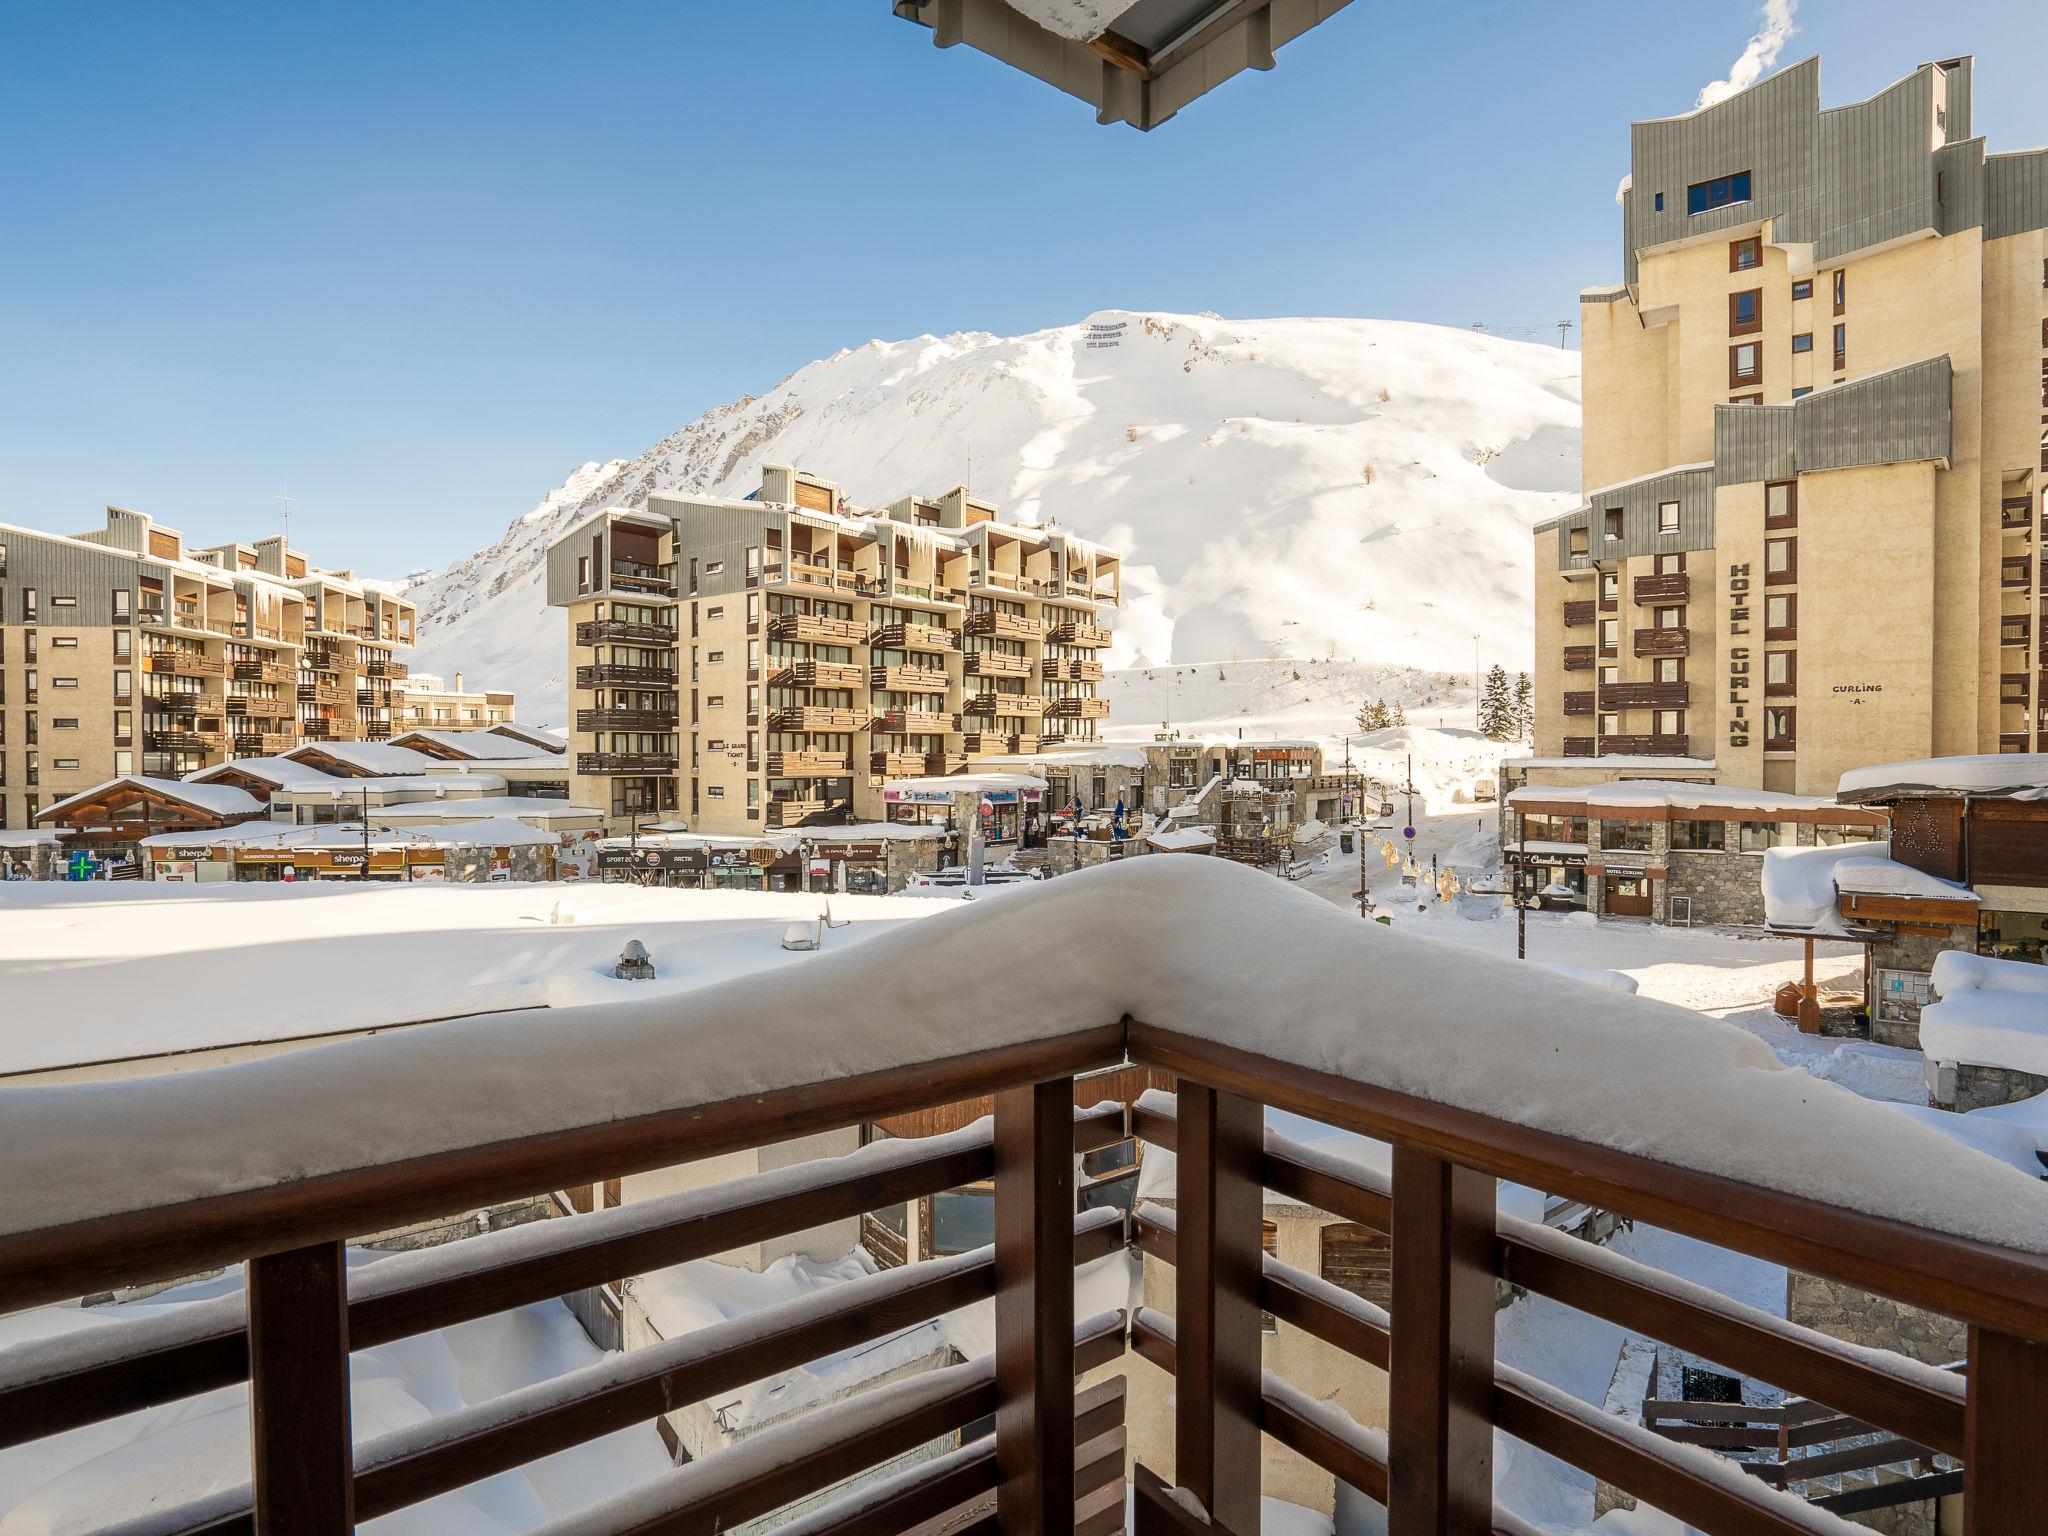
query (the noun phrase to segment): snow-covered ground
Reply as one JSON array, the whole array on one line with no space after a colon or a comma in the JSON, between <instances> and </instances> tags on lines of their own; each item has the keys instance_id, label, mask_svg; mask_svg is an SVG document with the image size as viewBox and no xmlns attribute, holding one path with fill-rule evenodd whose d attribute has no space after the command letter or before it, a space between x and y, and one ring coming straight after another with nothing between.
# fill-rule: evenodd
<instances>
[{"instance_id":1,"label":"snow-covered ground","mask_svg":"<svg viewBox=\"0 0 2048 1536\"><path fill-rule=\"evenodd\" d=\"M798 959L780 943L790 923L813 923L828 899L818 895L666 890L606 884L104 883L9 882L0 890L0 1074L516 1009L557 1009L687 990ZM948 902L833 895L827 952L954 909ZM620 981L611 972L625 942L644 943L658 970L654 981Z\"/></svg>"},{"instance_id":2,"label":"snow-covered ground","mask_svg":"<svg viewBox=\"0 0 2048 1536\"><path fill-rule=\"evenodd\" d=\"M516 690L522 720L559 725L565 716L567 650L561 614L545 608L539 569L548 542L594 509L644 505L649 491L683 489L742 496L758 487L761 462L791 463L837 480L856 505L869 507L966 482L1011 515L1061 524L1127 555L1113 666L1234 655L1336 658L1466 672L1479 635L1485 662L1527 666L1530 525L1572 504L1578 487L1578 353L1446 327L1344 318L1247 319L1101 310L1070 324L1007 339L979 332L871 343L807 365L764 392L712 410L630 461L587 462L477 554L437 574L416 573L408 591L421 610L418 666Z\"/></svg>"}]
</instances>

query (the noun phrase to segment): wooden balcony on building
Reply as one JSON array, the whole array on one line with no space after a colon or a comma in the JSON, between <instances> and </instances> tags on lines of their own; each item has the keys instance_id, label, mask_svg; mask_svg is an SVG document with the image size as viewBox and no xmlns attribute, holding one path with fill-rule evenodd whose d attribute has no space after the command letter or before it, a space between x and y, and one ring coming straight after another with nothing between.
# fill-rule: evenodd
<instances>
[{"instance_id":1,"label":"wooden balcony on building","mask_svg":"<svg viewBox=\"0 0 2048 1536\"><path fill-rule=\"evenodd\" d=\"M1565 670L1591 670L1595 663L1595 647L1591 645L1573 645L1564 647L1563 666Z\"/></svg>"},{"instance_id":2,"label":"wooden balcony on building","mask_svg":"<svg viewBox=\"0 0 2048 1536\"><path fill-rule=\"evenodd\" d=\"M2032 750L2029 732L2002 732L1999 737L1999 748L2001 753L2026 753ZM2044 740L2048 740L2048 733L2044 733Z\"/></svg>"},{"instance_id":3,"label":"wooden balcony on building","mask_svg":"<svg viewBox=\"0 0 2048 1536\"><path fill-rule=\"evenodd\" d=\"M1097 720L1107 718L1110 712L1110 705L1107 699L1089 696L1075 696L1048 700L1042 713L1047 717L1082 720Z\"/></svg>"},{"instance_id":4,"label":"wooden balcony on building","mask_svg":"<svg viewBox=\"0 0 2048 1536\"><path fill-rule=\"evenodd\" d=\"M387 740L392 734L392 724L386 719L364 719L359 722L359 729L364 740Z\"/></svg>"},{"instance_id":5,"label":"wooden balcony on building","mask_svg":"<svg viewBox=\"0 0 2048 1536\"><path fill-rule=\"evenodd\" d=\"M235 681L282 683L293 681L295 677L294 669L278 662L258 660L238 660L232 663L230 674Z\"/></svg>"},{"instance_id":6,"label":"wooden balcony on building","mask_svg":"<svg viewBox=\"0 0 2048 1536\"><path fill-rule=\"evenodd\" d=\"M965 655L964 672L969 677L1025 677L1030 675L1033 663L1029 657L989 651L970 651Z\"/></svg>"},{"instance_id":7,"label":"wooden balcony on building","mask_svg":"<svg viewBox=\"0 0 2048 1536\"><path fill-rule=\"evenodd\" d=\"M678 765L678 755L675 751L632 752L596 751L576 754L576 773L583 775L629 775L674 773Z\"/></svg>"},{"instance_id":8,"label":"wooden balcony on building","mask_svg":"<svg viewBox=\"0 0 2048 1536\"><path fill-rule=\"evenodd\" d=\"M1074 658L1050 658L1043 663L1042 674L1046 681L1098 682L1104 677L1104 667L1101 662Z\"/></svg>"},{"instance_id":9,"label":"wooden balcony on building","mask_svg":"<svg viewBox=\"0 0 2048 1536\"><path fill-rule=\"evenodd\" d=\"M1689 703L1689 684L1684 682L1625 682L1599 685L1599 707L1604 710L1616 710L1634 708L1683 708Z\"/></svg>"},{"instance_id":10,"label":"wooden balcony on building","mask_svg":"<svg viewBox=\"0 0 2048 1536\"><path fill-rule=\"evenodd\" d=\"M162 675L213 677L223 676L226 670L224 659L191 652L166 650L149 653L145 660L148 671Z\"/></svg>"},{"instance_id":11,"label":"wooden balcony on building","mask_svg":"<svg viewBox=\"0 0 2048 1536\"><path fill-rule=\"evenodd\" d=\"M870 686L873 690L930 693L946 693L949 686L946 672L940 669L900 665L873 667L870 672Z\"/></svg>"},{"instance_id":12,"label":"wooden balcony on building","mask_svg":"<svg viewBox=\"0 0 2048 1536\"><path fill-rule=\"evenodd\" d=\"M1045 714L1047 700L1038 694L985 692L967 697L961 712L968 716L1013 717L1035 719Z\"/></svg>"},{"instance_id":13,"label":"wooden balcony on building","mask_svg":"<svg viewBox=\"0 0 2048 1536\"><path fill-rule=\"evenodd\" d=\"M1071 620L1053 625L1046 638L1055 643L1091 648L1109 647L1113 638L1111 632L1097 625L1083 621Z\"/></svg>"},{"instance_id":14,"label":"wooden balcony on building","mask_svg":"<svg viewBox=\"0 0 2048 1536\"><path fill-rule=\"evenodd\" d=\"M932 652L947 652L957 648L959 637L956 632L943 626L919 623L903 623L874 628L868 633L867 640L871 646L891 650Z\"/></svg>"},{"instance_id":15,"label":"wooden balcony on building","mask_svg":"<svg viewBox=\"0 0 2048 1536\"><path fill-rule=\"evenodd\" d=\"M1003 613L983 612L969 615L963 624L963 632L971 636L1024 640L1039 639L1045 632L1045 626L1042 620Z\"/></svg>"},{"instance_id":16,"label":"wooden balcony on building","mask_svg":"<svg viewBox=\"0 0 2048 1536\"><path fill-rule=\"evenodd\" d=\"M1814 1126L1704 1054L1605 1090L1599 1140L1506 1063L1417 1083L1366 1051L1335 1069L1262 1015L1248 973L1310 977L1304 996L1355 998L1351 1028L1398 1030L1400 999L1443 980L1428 957L1355 961L1321 929L1251 921L1187 948L1175 985L1220 1002L1199 1022L1171 1018L1143 978L1128 981L1135 1016L1012 1024L994 1045L961 1031L817 1046L819 1010L876 986L875 973L829 949L764 1000L736 987L679 1000L629 1057L594 1050L549 1016L473 1040L470 1072L449 1072L437 1032L414 1029L179 1077L39 1087L0 1122L0 1150L20 1188L47 1192L0 1232L0 1311L15 1313L246 1265L247 1305L121 1320L79 1349L31 1337L0 1350L0 1446L23 1446L138 1412L244 1414L251 1478L193 1492L170 1482L148 1528L334 1536L667 1413L989 1302L992 1355L871 1385L572 1515L581 1536L767 1528L796 1510L805 1536L892 1536L914 1530L1021 1536L1105 1536L1123 1527L1128 1457L1123 1356L1156 1367L1179 1494L1137 1460L1134 1536L1258 1536L1263 1435L1385 1510L1393 1536L1528 1531L1493 1503L1497 1435L1714 1536L1790 1536L1839 1528L1828 1488L1791 1496L1783 1459L1709 1463L1700 1446L1779 1451L1795 1428L1830 1418L1908 1466L1901 1501L1949 1499L1943 1526L1966 1536L2037 1536L2048 1493L2042 1438L2048 1273L2026 1187L1984 1159L1921 1172L1905 1152L1838 1199L1800 1157ZM806 1299L593 1360L534 1389L392 1427L351 1418L351 1354L969 1185L993 1189L993 1246L856 1276ZM1941 1374L1723 1300L1623 1252L1575 1240L1502 1207L1502 1180L1894 1305L1968 1344ZM1767 1390L1768 1406L1654 1403L1647 1429L1497 1360L1496 1299L1508 1287L1594 1321L1603 1336L1652 1338ZM1114 955L1183 942L1189 918L1235 916L1206 873L1208 913L1086 894L1019 894L1002 915L1023 941L966 967L908 962L888 973L889 1007L912 1018L982 1017L1057 962L1075 927ZM668 1168L753 1166L753 1148L866 1138L867 1127L954 1104L992 1120L871 1141L857 1150L351 1266L345 1234L406 1229L455 1212ZM1653 1004L1599 993L1566 1011L1500 961L1472 957L1530 1058L1583 1062L1597 1038L1661 1027ZM1262 1250L1262 1192L1356 1228L1360 1251L1385 1255L1384 1308ZM1074 1160L1133 1138L1174 1158L1175 1205L1075 1211ZM1357 1380L1385 1370L1384 1431L1286 1380L1289 1352L1264 1350L1265 1318L1337 1352ZM1076 1317L1074 1270L1129 1251L1157 1274L1147 1305ZM1267 1108L1392 1144L1386 1167L1349 1163L1263 1128ZM1828 1122L1857 1145L1884 1146L1894 1112L1840 1096ZM237 1158L202 1182L175 1149L211 1147L230 1127ZM822 800L768 804L771 828L828 813ZM535 1103L506 1104L505 1082L560 1077ZM326 1112L245 1121L251 1105L329 1104ZM1247 874L1236 900L1265 899Z\"/></svg>"},{"instance_id":17,"label":"wooden balcony on building","mask_svg":"<svg viewBox=\"0 0 2048 1536\"><path fill-rule=\"evenodd\" d=\"M341 703L342 691L337 685L326 683L298 683L295 689L296 700L300 703L312 703L332 706Z\"/></svg>"},{"instance_id":18,"label":"wooden balcony on building","mask_svg":"<svg viewBox=\"0 0 2048 1536\"><path fill-rule=\"evenodd\" d=\"M406 679L410 677L410 668L408 664L397 660L387 660L384 664L384 671L383 675L392 680Z\"/></svg>"},{"instance_id":19,"label":"wooden balcony on building","mask_svg":"<svg viewBox=\"0 0 2048 1536\"><path fill-rule=\"evenodd\" d=\"M665 710L605 707L579 710L576 715L576 730L584 732L616 730L658 732L663 733L676 731L679 717L673 708Z\"/></svg>"},{"instance_id":20,"label":"wooden balcony on building","mask_svg":"<svg viewBox=\"0 0 2048 1536\"><path fill-rule=\"evenodd\" d=\"M766 757L766 771L771 777L792 778L831 778L849 776L852 771L851 754L819 750L769 752Z\"/></svg>"},{"instance_id":21,"label":"wooden balcony on building","mask_svg":"<svg viewBox=\"0 0 2048 1536\"><path fill-rule=\"evenodd\" d=\"M2030 556L2021 555L2002 557L2000 561L2000 587L2006 589L2025 589L2029 584L2032 561Z\"/></svg>"},{"instance_id":22,"label":"wooden balcony on building","mask_svg":"<svg viewBox=\"0 0 2048 1536\"><path fill-rule=\"evenodd\" d=\"M993 733L968 730L963 735L962 748L968 757L995 755L1027 755L1038 750L1041 740L1036 734L1012 733Z\"/></svg>"},{"instance_id":23,"label":"wooden balcony on building","mask_svg":"<svg viewBox=\"0 0 2048 1536\"><path fill-rule=\"evenodd\" d=\"M238 732L233 735L233 748L237 754L251 754L274 755L288 751L298 744L298 737L292 733L258 733Z\"/></svg>"},{"instance_id":24,"label":"wooden balcony on building","mask_svg":"<svg viewBox=\"0 0 2048 1536\"><path fill-rule=\"evenodd\" d=\"M945 733L953 729L954 716L949 711L894 708L875 713L870 727L876 733L917 734Z\"/></svg>"},{"instance_id":25,"label":"wooden balcony on building","mask_svg":"<svg viewBox=\"0 0 2048 1536\"><path fill-rule=\"evenodd\" d=\"M182 750L224 752L230 739L225 731L176 728L143 732L145 749L176 751Z\"/></svg>"},{"instance_id":26,"label":"wooden balcony on building","mask_svg":"<svg viewBox=\"0 0 2048 1536\"><path fill-rule=\"evenodd\" d=\"M630 686L675 688L678 674L668 668L612 663L579 666L575 672L576 686L582 689L609 686Z\"/></svg>"},{"instance_id":27,"label":"wooden balcony on building","mask_svg":"<svg viewBox=\"0 0 2048 1536\"><path fill-rule=\"evenodd\" d=\"M769 716L768 729L781 732L820 732L843 733L864 729L868 721L867 711L855 709L794 706L773 711Z\"/></svg>"},{"instance_id":28,"label":"wooden balcony on building","mask_svg":"<svg viewBox=\"0 0 2048 1536\"><path fill-rule=\"evenodd\" d=\"M766 807L766 825L772 828L786 828L801 825L813 818L825 816L829 808L826 800L814 798L785 798L771 800Z\"/></svg>"},{"instance_id":29,"label":"wooden balcony on building","mask_svg":"<svg viewBox=\"0 0 2048 1536\"><path fill-rule=\"evenodd\" d=\"M199 714L215 715L222 714L223 696L216 693L174 693L145 699L145 703L149 707L180 716Z\"/></svg>"},{"instance_id":30,"label":"wooden balcony on building","mask_svg":"<svg viewBox=\"0 0 2048 1536\"><path fill-rule=\"evenodd\" d=\"M1637 628L1633 633L1634 655L1638 657L1683 656L1689 653L1689 631L1681 628Z\"/></svg>"},{"instance_id":31,"label":"wooden balcony on building","mask_svg":"<svg viewBox=\"0 0 2048 1536\"><path fill-rule=\"evenodd\" d=\"M296 712L296 700L280 697L256 697L230 694L223 700L227 715L271 718L295 716Z\"/></svg>"},{"instance_id":32,"label":"wooden balcony on building","mask_svg":"<svg viewBox=\"0 0 2048 1536\"><path fill-rule=\"evenodd\" d=\"M1686 572L1638 575L1632 583L1633 601L1639 605L1657 602L1685 601L1689 595L1689 576Z\"/></svg>"},{"instance_id":33,"label":"wooden balcony on building","mask_svg":"<svg viewBox=\"0 0 2048 1536\"><path fill-rule=\"evenodd\" d=\"M810 661L799 661L786 666L773 673L769 679L771 686L779 688L813 688L857 690L868 686L869 670L854 664Z\"/></svg>"},{"instance_id":34,"label":"wooden balcony on building","mask_svg":"<svg viewBox=\"0 0 2048 1536\"><path fill-rule=\"evenodd\" d=\"M1579 691L1568 691L1563 694L1563 714L1568 715L1591 715L1594 711L1594 694L1590 689Z\"/></svg>"},{"instance_id":35,"label":"wooden balcony on building","mask_svg":"<svg viewBox=\"0 0 2048 1536\"><path fill-rule=\"evenodd\" d=\"M1592 757L1596 755L1596 746L1594 738L1584 736L1568 737L1563 738L1563 756L1568 757Z\"/></svg>"},{"instance_id":36,"label":"wooden balcony on building","mask_svg":"<svg viewBox=\"0 0 2048 1536\"><path fill-rule=\"evenodd\" d=\"M808 615L780 615L769 622L769 635L772 640L788 643L858 645L864 642L865 627L856 620Z\"/></svg>"},{"instance_id":37,"label":"wooden balcony on building","mask_svg":"<svg viewBox=\"0 0 2048 1536\"><path fill-rule=\"evenodd\" d=\"M2000 674L1999 682L2000 686L1999 703L2025 705L2029 699L2029 678L2025 672Z\"/></svg>"},{"instance_id":38,"label":"wooden balcony on building","mask_svg":"<svg viewBox=\"0 0 2048 1536\"><path fill-rule=\"evenodd\" d=\"M1563 603L1563 623L1565 627L1578 627L1590 625L1595 621L1597 604L1593 599L1567 601Z\"/></svg>"},{"instance_id":39,"label":"wooden balcony on building","mask_svg":"<svg viewBox=\"0 0 2048 1536\"><path fill-rule=\"evenodd\" d=\"M575 644L583 646L612 643L659 647L673 646L677 640L677 631L670 625L612 619L579 622L574 629Z\"/></svg>"},{"instance_id":40,"label":"wooden balcony on building","mask_svg":"<svg viewBox=\"0 0 2048 1536\"><path fill-rule=\"evenodd\" d=\"M885 778L907 778L925 776L927 759L925 754L909 752L875 751L870 754L869 773L873 776Z\"/></svg>"},{"instance_id":41,"label":"wooden balcony on building","mask_svg":"<svg viewBox=\"0 0 2048 1536\"><path fill-rule=\"evenodd\" d=\"M339 739L339 722L329 718L302 719L300 726L300 735L308 740L320 740Z\"/></svg>"},{"instance_id":42,"label":"wooden balcony on building","mask_svg":"<svg viewBox=\"0 0 2048 1536\"><path fill-rule=\"evenodd\" d=\"M939 776L963 771L968 763L968 755L964 752L934 752L925 755L923 772L930 776Z\"/></svg>"},{"instance_id":43,"label":"wooden balcony on building","mask_svg":"<svg viewBox=\"0 0 2048 1536\"><path fill-rule=\"evenodd\" d=\"M1688 757L1689 737L1685 735L1636 734L1632 735L1610 735L1600 738L1600 748L1603 754L1633 756Z\"/></svg>"},{"instance_id":44,"label":"wooden balcony on building","mask_svg":"<svg viewBox=\"0 0 2048 1536\"><path fill-rule=\"evenodd\" d=\"M390 704L389 693L366 689L358 689L354 695L355 705L359 711L388 708Z\"/></svg>"},{"instance_id":45,"label":"wooden balcony on building","mask_svg":"<svg viewBox=\"0 0 2048 1536\"><path fill-rule=\"evenodd\" d=\"M660 596L674 596L675 583L672 571L666 568L615 558L610 563L610 585L615 590L644 593ZM374 634L364 638L377 638Z\"/></svg>"}]
</instances>

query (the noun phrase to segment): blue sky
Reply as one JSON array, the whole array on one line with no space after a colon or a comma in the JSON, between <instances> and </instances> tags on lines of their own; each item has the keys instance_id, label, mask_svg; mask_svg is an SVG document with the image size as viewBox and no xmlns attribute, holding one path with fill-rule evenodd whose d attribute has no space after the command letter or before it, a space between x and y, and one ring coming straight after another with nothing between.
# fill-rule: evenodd
<instances>
[{"instance_id":1,"label":"blue sky","mask_svg":"<svg viewBox=\"0 0 2048 1536\"><path fill-rule=\"evenodd\" d=\"M1678 111L1734 61L1757 22L1751 3L1469 3L1423 8L1359 0L1284 54L1275 74L1242 76L1151 134L1096 126L1087 107L964 48L942 52L880 0L282 6L16 3L0 20L0 520L71 529L95 524L105 502L136 506L204 541L267 531L289 476L298 541L320 561L386 575L468 554L585 459L632 455L698 414L839 347L930 331L1035 329L1110 306L1250 315L1346 313L1518 328L1572 317L1579 286L1618 277L1615 183L1626 167L1628 120ZM1929 58L1977 53L1976 128L2002 150L2048 141L2048 11L2036 1L1805 0L1785 62L1820 51L1828 103L1864 96Z\"/></svg>"}]
</instances>

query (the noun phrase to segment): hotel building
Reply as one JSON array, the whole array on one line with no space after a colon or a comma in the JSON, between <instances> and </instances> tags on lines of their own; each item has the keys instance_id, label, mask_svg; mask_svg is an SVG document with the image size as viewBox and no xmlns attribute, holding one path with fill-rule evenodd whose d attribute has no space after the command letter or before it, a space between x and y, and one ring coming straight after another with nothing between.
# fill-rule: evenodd
<instances>
[{"instance_id":1,"label":"hotel building","mask_svg":"<svg viewBox=\"0 0 2048 1536\"><path fill-rule=\"evenodd\" d=\"M71 537L0 524L0 830L29 828L40 809L123 774L173 779L228 760L280 754L306 741L381 739L392 733L392 682L406 671L393 652L414 642L414 606L336 572L319 570L278 537L197 549L144 514L108 507L104 528Z\"/></svg>"},{"instance_id":2,"label":"hotel building","mask_svg":"<svg viewBox=\"0 0 2048 1536\"><path fill-rule=\"evenodd\" d=\"M568 612L576 802L605 808L614 820L677 818L697 832L724 833L885 819L884 780L952 772L979 760L1095 740L1109 703L1096 695L1109 634L1100 619L1121 600L1121 561L1116 555L1055 527L1005 522L961 486L935 499L907 496L879 512L855 511L837 484L787 467L764 465L760 490L747 500L655 493L644 511L611 509L583 521L548 550L547 600Z\"/></svg>"},{"instance_id":3,"label":"hotel building","mask_svg":"<svg viewBox=\"0 0 2048 1536\"><path fill-rule=\"evenodd\" d=\"M393 722L401 729L431 729L437 731L479 732L515 721L515 698L511 691L487 689L466 690L464 673L457 671L449 682L437 674L414 672L393 682Z\"/></svg>"},{"instance_id":4,"label":"hotel building","mask_svg":"<svg viewBox=\"0 0 2048 1536\"><path fill-rule=\"evenodd\" d=\"M1585 503L1535 532L1536 766L1560 784L1662 772L1789 794L1831 796L1844 769L1879 760L2048 748L2041 547L2048 427L2048 150L1990 155L1971 127L1971 60L1930 62L1867 101L1822 111L1818 59L1800 63L1719 104L1685 116L1634 124L1632 171L1622 193L1623 282L1583 294Z\"/></svg>"}]
</instances>

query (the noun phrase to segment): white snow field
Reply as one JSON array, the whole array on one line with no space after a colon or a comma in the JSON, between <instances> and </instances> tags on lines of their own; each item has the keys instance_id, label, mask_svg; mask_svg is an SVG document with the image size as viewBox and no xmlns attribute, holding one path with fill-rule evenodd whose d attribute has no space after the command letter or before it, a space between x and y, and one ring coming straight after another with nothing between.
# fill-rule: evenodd
<instances>
[{"instance_id":1,"label":"white snow field","mask_svg":"<svg viewBox=\"0 0 2048 1536\"><path fill-rule=\"evenodd\" d=\"M562 617L544 605L540 566L548 541L598 507L643 505L653 489L744 495L758 488L761 462L791 463L836 480L859 507L965 482L1013 516L1057 523L1125 553L1125 599L1112 666L1234 656L1328 657L1466 672L1480 635L1485 661L1526 667L1530 526L1573 503L1578 484L1578 354L1447 327L1345 318L1241 319L1109 310L1008 339L978 332L870 343L806 365L765 392L711 410L632 460L590 461L469 560L406 580L420 613L419 669L466 674L516 691L522 720L563 724L567 649Z\"/></svg>"},{"instance_id":2,"label":"white snow field","mask_svg":"<svg viewBox=\"0 0 2048 1536\"><path fill-rule=\"evenodd\" d=\"M780 947L790 923L815 919L829 899L834 920L851 919L825 935L827 952L950 909L952 904L858 896L663 890L608 884L405 885L338 882L212 884L0 882L0 1075L488 1013L573 1008L614 998L666 996L802 958ZM646 945L657 969L653 981L620 981L610 973L623 945L634 938Z\"/></svg>"}]
</instances>

